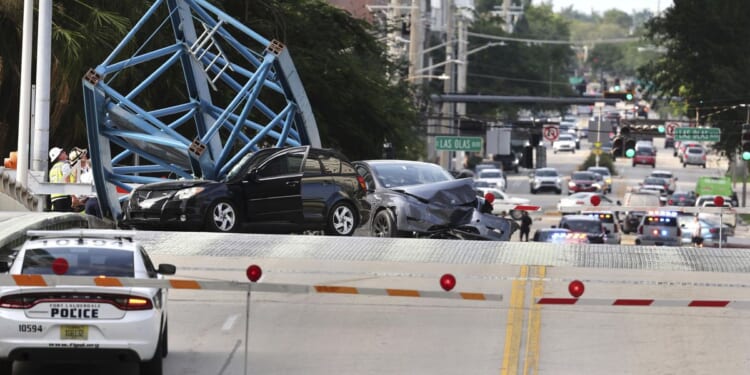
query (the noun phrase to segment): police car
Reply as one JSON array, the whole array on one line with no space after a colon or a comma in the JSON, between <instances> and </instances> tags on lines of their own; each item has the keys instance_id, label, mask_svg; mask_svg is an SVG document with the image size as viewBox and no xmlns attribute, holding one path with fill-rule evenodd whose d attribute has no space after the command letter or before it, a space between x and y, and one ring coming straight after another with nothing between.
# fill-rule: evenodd
<instances>
[{"instance_id":1,"label":"police car","mask_svg":"<svg viewBox=\"0 0 750 375\"><path fill-rule=\"evenodd\" d=\"M162 358L167 355L167 289L147 287L101 287L94 285L21 286L0 286L0 375L11 374L13 361L58 362L121 361L140 362L140 374L162 375ZM94 278L102 276L142 279L159 279L175 273L175 265L162 264L155 268L143 247L133 241L134 232L108 230L74 230L70 231L27 231L28 239L11 262L0 262L0 271L15 275L53 275L57 273L67 276L84 276Z\"/></svg>"},{"instance_id":2,"label":"police car","mask_svg":"<svg viewBox=\"0 0 750 375\"><path fill-rule=\"evenodd\" d=\"M677 212L665 211L650 211L642 218L637 230L638 236L635 241L636 245L673 246L680 246L682 233L679 225Z\"/></svg>"}]
</instances>

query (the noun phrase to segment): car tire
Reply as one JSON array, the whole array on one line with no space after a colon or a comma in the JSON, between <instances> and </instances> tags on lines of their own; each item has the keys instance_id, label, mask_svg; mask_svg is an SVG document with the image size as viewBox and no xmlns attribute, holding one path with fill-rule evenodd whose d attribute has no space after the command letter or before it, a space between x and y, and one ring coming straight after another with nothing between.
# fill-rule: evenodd
<instances>
[{"instance_id":1,"label":"car tire","mask_svg":"<svg viewBox=\"0 0 750 375\"><path fill-rule=\"evenodd\" d=\"M160 342L157 344L155 352L151 360L144 361L140 363L140 375L163 375L163 356L162 351L163 345L160 338Z\"/></svg>"},{"instance_id":2,"label":"car tire","mask_svg":"<svg viewBox=\"0 0 750 375\"><path fill-rule=\"evenodd\" d=\"M344 236L352 236L358 225L358 216L356 210L352 208L352 205L346 202L338 202L329 210L329 214L326 223L327 223L325 232L329 235Z\"/></svg>"},{"instance_id":3,"label":"car tire","mask_svg":"<svg viewBox=\"0 0 750 375\"><path fill-rule=\"evenodd\" d=\"M12 375L13 365L13 361L8 359L3 359L1 360L0 361L0 375Z\"/></svg>"},{"instance_id":4,"label":"car tire","mask_svg":"<svg viewBox=\"0 0 750 375\"><path fill-rule=\"evenodd\" d=\"M533 194L537 194L537 190L536 190L532 188L531 190L530 188L530 193Z\"/></svg>"},{"instance_id":5,"label":"car tire","mask_svg":"<svg viewBox=\"0 0 750 375\"><path fill-rule=\"evenodd\" d=\"M515 174L516 173L519 173L519 168L517 165L514 169Z\"/></svg>"},{"instance_id":6,"label":"car tire","mask_svg":"<svg viewBox=\"0 0 750 375\"><path fill-rule=\"evenodd\" d=\"M686 168L686 163L683 163L683 168Z\"/></svg>"},{"instance_id":7,"label":"car tire","mask_svg":"<svg viewBox=\"0 0 750 375\"><path fill-rule=\"evenodd\" d=\"M169 348L168 347L168 323L169 322L165 323L164 331L162 334L162 349L161 347L162 353L162 357L165 358L167 357Z\"/></svg>"},{"instance_id":8,"label":"car tire","mask_svg":"<svg viewBox=\"0 0 750 375\"><path fill-rule=\"evenodd\" d=\"M389 209L382 209L375 215L371 224L371 234L376 237L398 237L397 223L393 214Z\"/></svg>"},{"instance_id":9,"label":"car tire","mask_svg":"<svg viewBox=\"0 0 750 375\"><path fill-rule=\"evenodd\" d=\"M222 199L211 204L207 213L205 225L208 231L217 232L235 232L240 225L238 211L233 203L226 199Z\"/></svg>"}]
</instances>

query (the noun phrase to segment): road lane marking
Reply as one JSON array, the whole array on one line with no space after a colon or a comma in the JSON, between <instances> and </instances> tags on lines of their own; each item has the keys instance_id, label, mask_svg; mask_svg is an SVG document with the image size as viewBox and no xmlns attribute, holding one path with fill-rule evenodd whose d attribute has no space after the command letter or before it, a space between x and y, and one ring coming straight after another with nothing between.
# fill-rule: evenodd
<instances>
[{"instance_id":1,"label":"road lane marking","mask_svg":"<svg viewBox=\"0 0 750 375\"><path fill-rule=\"evenodd\" d=\"M525 292L529 269L529 266L525 265L520 268L519 278L513 281L511 290L510 305L508 311L508 317L506 325L506 332L505 343L501 373L503 375L516 375L518 371L519 357L523 327L523 308L525 300Z\"/></svg>"},{"instance_id":2,"label":"road lane marking","mask_svg":"<svg viewBox=\"0 0 750 375\"><path fill-rule=\"evenodd\" d=\"M227 332L231 330L239 316L239 314L236 314L229 316L221 328L223 332Z\"/></svg>"},{"instance_id":3,"label":"road lane marking","mask_svg":"<svg viewBox=\"0 0 750 375\"><path fill-rule=\"evenodd\" d=\"M542 297L544 292L544 280L546 273L546 266L539 266L533 268L535 280L532 283L532 299L531 308L529 309L525 359L523 375L536 375L538 372L538 368L540 344L541 318L541 305L532 303L538 298Z\"/></svg>"}]
</instances>

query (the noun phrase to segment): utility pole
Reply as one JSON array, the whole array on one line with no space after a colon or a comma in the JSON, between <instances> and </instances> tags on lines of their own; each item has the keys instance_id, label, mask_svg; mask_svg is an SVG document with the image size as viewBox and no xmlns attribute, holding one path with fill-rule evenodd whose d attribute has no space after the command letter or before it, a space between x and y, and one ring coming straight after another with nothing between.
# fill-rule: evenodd
<instances>
[{"instance_id":1,"label":"utility pole","mask_svg":"<svg viewBox=\"0 0 750 375\"><path fill-rule=\"evenodd\" d=\"M742 207L746 207L746 192L747 176L748 162L744 160L744 158L740 157L743 161L742 165L743 167L743 173L742 196ZM746 120L745 124L750 123L750 107L746 107Z\"/></svg>"},{"instance_id":2,"label":"utility pole","mask_svg":"<svg viewBox=\"0 0 750 375\"><path fill-rule=\"evenodd\" d=\"M425 0L412 0L411 13L410 41L409 50L409 77L418 77L418 70L424 66L423 57L424 32L422 19L425 6ZM421 86L423 77L413 78L416 85Z\"/></svg>"},{"instance_id":3,"label":"utility pole","mask_svg":"<svg viewBox=\"0 0 750 375\"><path fill-rule=\"evenodd\" d=\"M453 0L442 0L442 5L441 9L443 13L445 29L446 53L446 60L445 71L449 78L444 81L443 93L450 93L454 91L454 83L456 79L454 72L454 65L455 53L453 44L454 24L454 4ZM452 110L454 108L453 103L445 102L442 108L443 120L438 133L444 134L448 133L453 124L454 114ZM440 164L445 170L450 170L450 151L443 151L439 153Z\"/></svg>"},{"instance_id":4,"label":"utility pole","mask_svg":"<svg viewBox=\"0 0 750 375\"><path fill-rule=\"evenodd\" d=\"M38 4L38 16L39 22L37 52L36 84L35 127L34 145L32 159L32 170L43 172L47 170L48 164L47 151L49 147L50 90L51 62L51 39L52 17L52 0L40 0Z\"/></svg>"},{"instance_id":5,"label":"utility pole","mask_svg":"<svg viewBox=\"0 0 750 375\"><path fill-rule=\"evenodd\" d=\"M24 5L22 39L21 75L20 90L20 101L18 131L18 145L17 143L18 156L17 173L16 178L20 185L24 187L28 187L28 174L30 155L29 138L30 140L31 94L31 78L33 46L33 31L34 24L33 20L34 0L25 0Z\"/></svg>"}]
</instances>

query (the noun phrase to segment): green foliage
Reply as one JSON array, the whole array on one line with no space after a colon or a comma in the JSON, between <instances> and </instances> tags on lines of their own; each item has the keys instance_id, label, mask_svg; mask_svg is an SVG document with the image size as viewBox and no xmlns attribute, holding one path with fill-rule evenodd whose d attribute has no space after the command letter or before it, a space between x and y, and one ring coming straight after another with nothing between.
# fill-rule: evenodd
<instances>
[{"instance_id":1,"label":"green foliage","mask_svg":"<svg viewBox=\"0 0 750 375\"><path fill-rule=\"evenodd\" d=\"M617 171L613 160L611 155L607 153L604 153L600 155L599 167L607 167L612 175L617 175ZM588 169L589 167L596 166L596 156L591 152L581 165L578 166L578 170L583 171Z\"/></svg>"}]
</instances>

